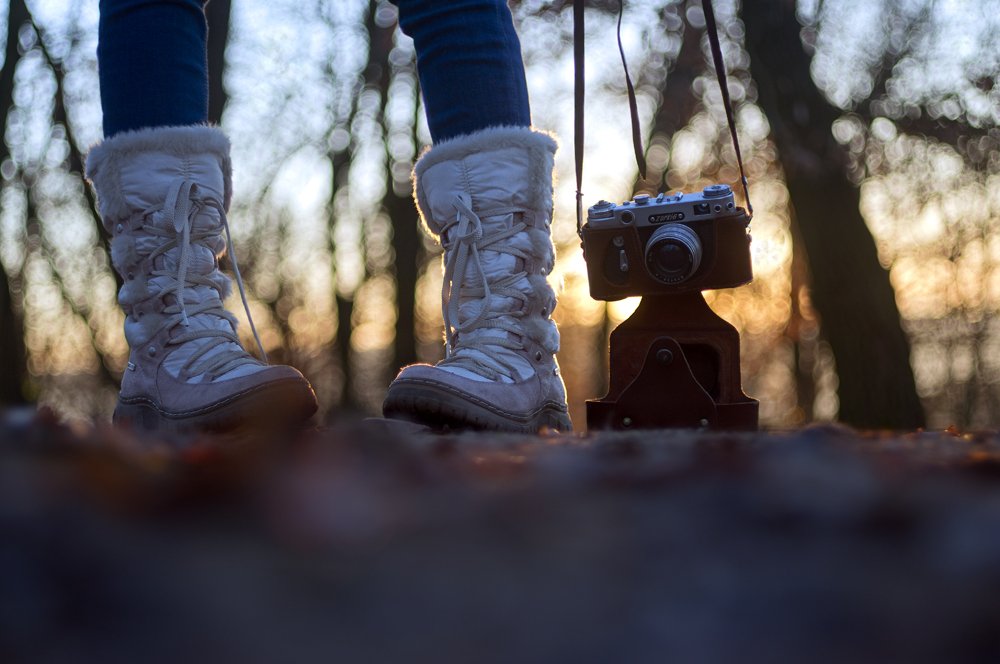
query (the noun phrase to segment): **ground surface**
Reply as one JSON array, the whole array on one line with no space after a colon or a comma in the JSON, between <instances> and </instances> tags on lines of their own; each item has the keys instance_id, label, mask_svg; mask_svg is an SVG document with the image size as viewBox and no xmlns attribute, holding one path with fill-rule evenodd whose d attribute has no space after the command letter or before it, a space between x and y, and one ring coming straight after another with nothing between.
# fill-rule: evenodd
<instances>
[{"instance_id":1,"label":"ground surface","mask_svg":"<svg viewBox=\"0 0 1000 664\"><path fill-rule=\"evenodd\" d=\"M181 452L108 429L75 431L59 426L50 414L7 413L0 428L0 661L467 662L839 662L998 661L1000 657L1000 435L941 432L888 436L823 426L792 433L735 434L677 431L571 436L430 435L375 423L346 425L267 445L246 443L220 451L196 440Z\"/></svg>"}]
</instances>

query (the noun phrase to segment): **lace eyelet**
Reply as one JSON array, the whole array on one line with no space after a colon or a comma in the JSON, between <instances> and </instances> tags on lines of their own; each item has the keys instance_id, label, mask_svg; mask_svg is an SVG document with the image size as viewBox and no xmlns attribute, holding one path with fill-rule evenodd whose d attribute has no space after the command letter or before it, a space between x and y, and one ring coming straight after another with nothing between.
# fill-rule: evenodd
<instances>
[{"instance_id":1,"label":"lace eyelet","mask_svg":"<svg viewBox=\"0 0 1000 664\"><path fill-rule=\"evenodd\" d=\"M119 223L116 227L116 232L118 233L122 233L124 229L124 228L123 224Z\"/></svg>"},{"instance_id":2,"label":"lace eyelet","mask_svg":"<svg viewBox=\"0 0 1000 664\"><path fill-rule=\"evenodd\" d=\"M535 356L535 361L539 363L542 359L543 355L540 351L536 351Z\"/></svg>"},{"instance_id":3,"label":"lace eyelet","mask_svg":"<svg viewBox=\"0 0 1000 664\"><path fill-rule=\"evenodd\" d=\"M147 350L147 354L151 357L155 357L157 352L157 348L154 346L150 346Z\"/></svg>"}]
</instances>

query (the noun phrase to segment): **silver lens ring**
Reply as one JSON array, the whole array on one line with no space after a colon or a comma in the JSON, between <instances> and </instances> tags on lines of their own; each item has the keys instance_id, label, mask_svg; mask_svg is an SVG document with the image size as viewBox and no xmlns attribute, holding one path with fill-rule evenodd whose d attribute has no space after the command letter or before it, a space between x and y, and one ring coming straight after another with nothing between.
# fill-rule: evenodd
<instances>
[{"instance_id":1,"label":"silver lens ring","mask_svg":"<svg viewBox=\"0 0 1000 664\"><path fill-rule=\"evenodd\" d=\"M687 280L698 270L702 257L702 245L697 234L686 225L671 223L658 228L647 241L645 251L645 260L648 272L655 280L668 284L680 284Z\"/></svg>"}]
</instances>

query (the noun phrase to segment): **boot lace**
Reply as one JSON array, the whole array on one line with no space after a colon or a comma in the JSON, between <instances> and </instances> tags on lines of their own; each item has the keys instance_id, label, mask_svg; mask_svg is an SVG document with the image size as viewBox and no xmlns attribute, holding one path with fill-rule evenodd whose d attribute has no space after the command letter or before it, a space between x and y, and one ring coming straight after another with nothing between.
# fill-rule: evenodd
<instances>
[{"instance_id":1,"label":"boot lace","mask_svg":"<svg viewBox=\"0 0 1000 664\"><path fill-rule=\"evenodd\" d=\"M502 376L514 380L517 369L498 349L520 351L524 349L522 338L524 331L518 320L524 316L528 295L513 285L528 274L522 271L489 281L482 265L480 251L489 250L527 260L527 253L510 245L505 241L528 228L523 221L486 235L480 217L473 209L467 194L458 194L453 202L457 213L455 220L444 225L441 235L446 257L442 291L442 306L446 336L446 357L439 365L451 365L471 371L489 380L496 380ZM493 296L518 299L522 306L510 311L491 309L491 300ZM479 298L480 302L476 313L465 320L460 321L460 306L462 298ZM514 336L468 335L478 329L504 330ZM483 211L483 216L507 214L524 210L508 208ZM468 279L470 270L477 279Z\"/></svg>"},{"instance_id":2,"label":"boot lace","mask_svg":"<svg viewBox=\"0 0 1000 664\"><path fill-rule=\"evenodd\" d=\"M181 376L187 378L204 374L210 381L241 366L267 364L268 360L251 315L242 278L240 274L225 209L222 203L215 197L201 195L197 183L182 177L172 181L162 212L165 219L165 227L158 224L144 226L142 231L164 239L148 257L149 264L153 265L156 258L175 248L180 248L176 271L154 268L149 275L163 277L169 281L166 290L174 295L174 302L165 306L162 313L166 316L154 333L179 326L186 329L168 339L167 345L176 346L204 339L183 364L180 371ZM236 318L223 308L218 285L205 275L189 274L192 247L199 243L208 248L206 241L218 236L218 228L194 228L194 220L206 209L216 209L226 237L226 246L232 262L234 276L249 323L263 362L259 361L244 351L235 332ZM185 289L198 285L207 286L219 292L219 298L199 303L185 302ZM207 314L229 321L228 329L213 327L190 330L190 317ZM143 218L155 213L156 209L143 211ZM238 348L224 348L230 344L235 344Z\"/></svg>"}]
</instances>

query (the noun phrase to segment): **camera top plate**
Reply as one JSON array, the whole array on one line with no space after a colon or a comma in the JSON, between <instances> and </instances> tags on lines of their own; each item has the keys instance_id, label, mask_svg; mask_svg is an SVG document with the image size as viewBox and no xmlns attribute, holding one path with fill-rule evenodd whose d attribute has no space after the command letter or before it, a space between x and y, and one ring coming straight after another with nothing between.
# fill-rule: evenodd
<instances>
[{"instance_id":1,"label":"camera top plate","mask_svg":"<svg viewBox=\"0 0 1000 664\"><path fill-rule=\"evenodd\" d=\"M636 195L633 200L624 202L619 205L603 200L588 209L588 224L596 229L631 225L640 226L654 226L666 223L688 222L732 215L736 208L734 195L730 187L724 184L715 184L704 188L700 193L690 193L660 194L655 197L644 194Z\"/></svg>"}]
</instances>

